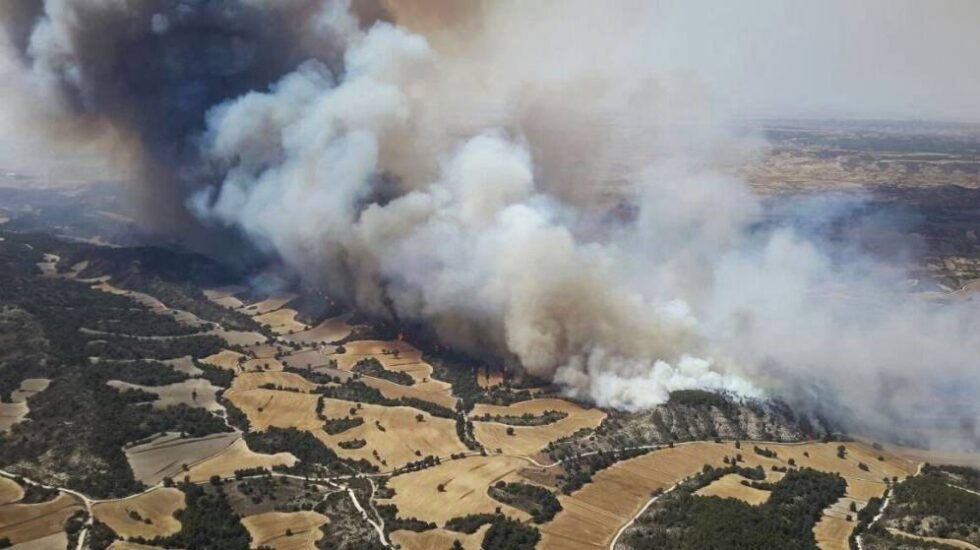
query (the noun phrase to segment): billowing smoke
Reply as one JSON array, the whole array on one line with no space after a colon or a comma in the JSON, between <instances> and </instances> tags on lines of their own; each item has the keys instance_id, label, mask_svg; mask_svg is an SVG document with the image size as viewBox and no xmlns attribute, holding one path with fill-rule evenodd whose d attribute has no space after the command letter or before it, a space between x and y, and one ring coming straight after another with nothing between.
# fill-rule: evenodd
<instances>
[{"instance_id":1,"label":"billowing smoke","mask_svg":"<svg viewBox=\"0 0 980 550\"><path fill-rule=\"evenodd\" d=\"M712 388L754 396L770 391L817 400L834 395L871 425L886 426L947 404L972 439L980 413L975 399L956 401L955 396L977 395L980 316L971 304L938 305L902 292L903 272L876 259L829 244L794 225L765 223L764 204L724 169L755 150L756 141L731 134L707 87L691 74L650 65L642 46L651 12L650 2L607 3L572 0L557 2L350 2L319 0L48 0L42 3L16 0L0 6L9 29L7 50L20 61L9 82L39 99L45 127L106 137L141 169L164 218L187 212L205 229L240 235L311 283L347 297L366 312L426 322L452 345L510 362L563 384L569 393L615 407L641 407L663 402L672 389Z\"/></svg>"}]
</instances>

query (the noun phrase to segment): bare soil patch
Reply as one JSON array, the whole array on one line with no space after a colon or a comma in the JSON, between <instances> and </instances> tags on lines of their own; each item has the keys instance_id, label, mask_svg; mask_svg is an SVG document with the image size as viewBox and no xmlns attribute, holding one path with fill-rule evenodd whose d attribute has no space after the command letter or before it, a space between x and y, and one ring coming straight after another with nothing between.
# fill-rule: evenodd
<instances>
[{"instance_id":1,"label":"bare soil patch","mask_svg":"<svg viewBox=\"0 0 980 550\"><path fill-rule=\"evenodd\" d=\"M125 449L125 454L136 479L148 485L155 485L165 477L181 479L185 472L184 465L189 468L217 454L230 446L241 437L239 433L231 432L210 435L199 438L191 438L181 439L177 433L169 433L152 441Z\"/></svg>"}]
</instances>

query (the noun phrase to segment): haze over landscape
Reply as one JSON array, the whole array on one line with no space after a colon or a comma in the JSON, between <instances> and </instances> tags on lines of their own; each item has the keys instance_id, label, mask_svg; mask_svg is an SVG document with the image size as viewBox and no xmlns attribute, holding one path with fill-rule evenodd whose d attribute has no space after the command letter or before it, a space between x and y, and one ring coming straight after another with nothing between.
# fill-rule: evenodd
<instances>
[{"instance_id":1,"label":"haze over landscape","mask_svg":"<svg viewBox=\"0 0 980 550\"><path fill-rule=\"evenodd\" d=\"M917 536L979 544L977 501L933 524L914 514L916 498L974 495L980 439L980 340L978 211L980 182L980 4L970 1L785 2L337 0L8 0L0 5L0 250L7 265L0 336L17 343L1 362L3 473L16 485L46 484L84 510L76 529L48 525L54 545L134 542L181 548L238 548L191 529L198 500L230 512L228 540L284 549L296 524L311 535L300 547L420 547L571 547L668 548L697 548L705 526L668 519L702 506L755 506L769 542L718 547L903 547ZM156 490L169 492L173 526L140 535L92 504ZM108 436L89 426L53 448L55 428L75 401L94 418L135 410L133 424ZM642 489L605 523L578 533L580 506L597 506L619 482ZM423 504L428 489L469 504L473 531ZM252 486L253 474L268 480L317 479L323 500ZM809 508L785 508L780 496L810 486ZM771 442L742 467L742 442ZM177 436L190 440L184 457L160 453ZM254 504L226 498L227 476ZM67 457L80 448L86 467L73 475ZM771 518L800 515L799 533ZM665 479L648 477L666 465L685 465ZM470 489L445 489L455 476ZM33 540L13 530L12 542Z\"/></svg>"}]
</instances>

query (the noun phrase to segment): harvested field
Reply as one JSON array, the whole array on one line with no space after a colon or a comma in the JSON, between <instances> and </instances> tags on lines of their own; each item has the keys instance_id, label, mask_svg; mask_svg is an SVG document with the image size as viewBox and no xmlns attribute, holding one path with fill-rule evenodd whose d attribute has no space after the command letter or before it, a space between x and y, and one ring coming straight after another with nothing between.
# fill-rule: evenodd
<instances>
[{"instance_id":1,"label":"harvested field","mask_svg":"<svg viewBox=\"0 0 980 550\"><path fill-rule=\"evenodd\" d=\"M365 384L378 390L386 397L391 399L408 398L415 398L437 404L454 411L458 400L452 395L450 386L439 383L428 383L406 386L384 379L364 376L361 380Z\"/></svg>"},{"instance_id":2,"label":"harvested field","mask_svg":"<svg viewBox=\"0 0 980 550\"><path fill-rule=\"evenodd\" d=\"M246 306L240 309L242 312L253 316L265 314L282 308L291 301L299 296L295 294L282 294L284 295L273 296L261 301Z\"/></svg>"},{"instance_id":3,"label":"harvested field","mask_svg":"<svg viewBox=\"0 0 980 550\"><path fill-rule=\"evenodd\" d=\"M339 341L349 336L354 327L348 324L349 315L345 315L325 320L315 327L291 335L283 336L283 340L290 342L297 342L302 344L329 343Z\"/></svg>"},{"instance_id":4,"label":"harvested field","mask_svg":"<svg viewBox=\"0 0 980 550\"><path fill-rule=\"evenodd\" d=\"M216 455L190 468L188 475L192 482L206 481L212 476L228 477L234 475L235 470L251 468L262 468L271 469L275 466L280 465L293 466L298 460L290 453L283 452L272 454L262 454L251 451L247 446L244 440L239 439L230 446Z\"/></svg>"},{"instance_id":5,"label":"harvested field","mask_svg":"<svg viewBox=\"0 0 980 550\"><path fill-rule=\"evenodd\" d=\"M257 332L247 331L227 330L223 328L217 328L204 333L217 336L225 340L230 345L244 346L259 345L267 341L266 336Z\"/></svg>"},{"instance_id":6,"label":"harvested field","mask_svg":"<svg viewBox=\"0 0 980 550\"><path fill-rule=\"evenodd\" d=\"M144 386L111 379L107 384L120 390L131 389L137 389L153 393L160 396L151 403L154 408L161 409L180 404L184 404L191 407L197 407L212 411L224 410L222 406L217 402L215 394L220 388L203 379L195 379L191 378L177 383L161 386Z\"/></svg>"},{"instance_id":7,"label":"harvested field","mask_svg":"<svg viewBox=\"0 0 980 550\"><path fill-rule=\"evenodd\" d=\"M12 480L5 477L0 477L0 505L8 504L19 501L23 497L24 493L23 489L19 484Z\"/></svg>"},{"instance_id":8,"label":"harvested field","mask_svg":"<svg viewBox=\"0 0 980 550\"><path fill-rule=\"evenodd\" d=\"M400 517L414 517L444 526L449 519L471 514L492 513L499 506L505 515L526 521L530 516L526 512L501 503L491 498L487 493L487 488L498 480L513 481L522 480L517 471L528 466L527 462L521 459L503 456L472 456L461 459L444 461L438 466L393 477L388 483L388 487L395 489L396 493L391 502L397 505ZM444 491L438 491L439 484L443 485Z\"/></svg>"},{"instance_id":9,"label":"harvested field","mask_svg":"<svg viewBox=\"0 0 980 550\"><path fill-rule=\"evenodd\" d=\"M598 409L586 409L574 403L560 399L534 399L507 406L500 406L477 404L470 415L471 419L485 414L519 416L528 413L539 416L549 409L565 412L568 416L552 424L537 426L510 426L496 422L474 422L474 434L478 441L490 449L500 449L505 454L521 456L531 456L544 448L551 442L570 435L583 428L596 428L607 415ZM514 435L507 435L508 428L513 428Z\"/></svg>"},{"instance_id":10,"label":"harvested field","mask_svg":"<svg viewBox=\"0 0 980 550\"><path fill-rule=\"evenodd\" d=\"M268 384L289 389L294 389L304 392L310 392L316 389L318 386L299 375L293 373L273 371L265 371L261 372L248 372L241 374L235 378L229 391L247 391L260 388L264 385Z\"/></svg>"},{"instance_id":11,"label":"harvested field","mask_svg":"<svg viewBox=\"0 0 980 550\"><path fill-rule=\"evenodd\" d=\"M276 550L315 550L315 542L323 536L320 527L329 521L327 517L318 513L309 511L303 511L293 513L271 512L249 516L242 519L242 523L249 532L252 538L252 548L257 548L261 546L270 547ZM286 534L287 530L291 531L291 535Z\"/></svg>"},{"instance_id":12,"label":"harvested field","mask_svg":"<svg viewBox=\"0 0 980 550\"><path fill-rule=\"evenodd\" d=\"M260 323L269 326L275 333L280 335L299 332L307 330L309 326L295 319L298 313L295 309L283 308L270 312L255 316L254 319Z\"/></svg>"},{"instance_id":13,"label":"harvested field","mask_svg":"<svg viewBox=\"0 0 980 550\"><path fill-rule=\"evenodd\" d=\"M230 309L238 309L244 305L242 301L238 299L235 295L243 292L247 290L245 287L234 285L204 290L203 293L208 299L217 304Z\"/></svg>"},{"instance_id":14,"label":"harvested field","mask_svg":"<svg viewBox=\"0 0 980 550\"><path fill-rule=\"evenodd\" d=\"M247 360L241 364L241 370L245 372L284 371L284 365L277 359L269 357L270 358L256 358Z\"/></svg>"},{"instance_id":15,"label":"harvested field","mask_svg":"<svg viewBox=\"0 0 980 550\"><path fill-rule=\"evenodd\" d=\"M239 370L240 363L246 359L246 355L230 350L224 350L199 360L203 363L209 364L223 369L236 371Z\"/></svg>"},{"instance_id":16,"label":"harvested field","mask_svg":"<svg viewBox=\"0 0 980 550\"><path fill-rule=\"evenodd\" d=\"M77 511L83 511L85 506L75 497L62 493L51 501L39 504L8 504L0 507L0 539L9 538L13 544L17 544L36 540L63 532L63 527L66 520Z\"/></svg>"},{"instance_id":17,"label":"harvested field","mask_svg":"<svg viewBox=\"0 0 980 550\"><path fill-rule=\"evenodd\" d=\"M23 420L29 411L28 406L26 402L18 402L16 403L0 403L0 432L6 432L15 424Z\"/></svg>"},{"instance_id":18,"label":"harvested field","mask_svg":"<svg viewBox=\"0 0 980 550\"><path fill-rule=\"evenodd\" d=\"M277 354L286 352L288 350L282 345L265 343L259 345L247 346L246 349L256 358L264 359L273 357Z\"/></svg>"},{"instance_id":19,"label":"harvested field","mask_svg":"<svg viewBox=\"0 0 980 550\"><path fill-rule=\"evenodd\" d=\"M68 546L68 537L66 531L62 531L44 537L12 546L10 550L65 550Z\"/></svg>"},{"instance_id":20,"label":"harvested field","mask_svg":"<svg viewBox=\"0 0 980 550\"><path fill-rule=\"evenodd\" d=\"M497 371L492 371L486 372L481 370L477 376L477 382L480 387L486 389L494 387L503 383L503 376L501 372Z\"/></svg>"},{"instance_id":21,"label":"harvested field","mask_svg":"<svg viewBox=\"0 0 980 550\"><path fill-rule=\"evenodd\" d=\"M43 261L37 263L36 265L40 270L43 277L57 277L57 264L61 258L54 254L44 253L43 257Z\"/></svg>"},{"instance_id":22,"label":"harvested field","mask_svg":"<svg viewBox=\"0 0 980 550\"><path fill-rule=\"evenodd\" d=\"M823 471L840 473L848 482L848 495L862 500L883 494L885 486L881 479L884 475L907 475L915 471L915 464L896 458L885 456L886 462L877 462L875 450L861 443L845 443L849 457L842 459L836 457L838 443L816 443L794 444L757 443L778 453L776 459L765 458L752 452L752 442L743 442L741 450L736 450L732 443L697 442L655 451L646 455L621 462L596 474L592 482L572 495L558 497L564 508L553 521L541 527L543 547L586 548L608 547L617 530L628 522L645 505L653 491L670 487L683 478L699 471L704 464L722 466L723 457L741 453L747 467L762 465L768 472L772 465L786 466L789 459L793 458L799 467L811 467ZM865 462L871 471L866 473L857 466L859 461Z\"/></svg>"},{"instance_id":23,"label":"harvested field","mask_svg":"<svg viewBox=\"0 0 980 550\"><path fill-rule=\"evenodd\" d=\"M29 411L29 407L27 403L28 398L44 390L48 387L50 380L41 378L31 378L22 381L19 388L11 392L11 403L4 403L0 402L0 433L7 431L15 424L24 420Z\"/></svg>"},{"instance_id":24,"label":"harvested field","mask_svg":"<svg viewBox=\"0 0 980 550\"><path fill-rule=\"evenodd\" d=\"M391 533L391 541L405 550L450 549L455 541L459 541L465 550L480 550L483 539L490 526L485 525L472 534L468 534L442 529L437 529L421 532L416 532L405 530L401 530Z\"/></svg>"},{"instance_id":25,"label":"harvested field","mask_svg":"<svg viewBox=\"0 0 980 550\"><path fill-rule=\"evenodd\" d=\"M92 510L95 518L111 527L116 533L125 538L140 537L152 539L158 536L165 536L178 532L182 525L172 514L185 506L185 497L183 492L174 488L157 488L147 493L143 493L130 498L94 503ZM136 518L132 517L135 511Z\"/></svg>"},{"instance_id":26,"label":"harvested field","mask_svg":"<svg viewBox=\"0 0 980 550\"><path fill-rule=\"evenodd\" d=\"M457 438L454 420L434 417L429 414L410 407L388 407L363 403L357 414L366 420L362 425L335 435L329 435L323 430L324 422L316 416L317 395L275 390L255 389L246 391L228 391L225 396L247 415L254 429L260 431L272 426L286 428L293 427L311 432L344 457L366 459L385 470L418 460L428 454L443 457L468 450ZM357 405L352 402L325 398L323 414L326 418L341 418L350 414L350 409ZM366 440L368 444L359 449L344 449L337 447L339 442L356 438ZM417 420L418 414L423 418L422 423ZM372 454L376 450L381 460ZM383 427L383 431L377 427L376 422Z\"/></svg>"},{"instance_id":27,"label":"harvested field","mask_svg":"<svg viewBox=\"0 0 980 550\"><path fill-rule=\"evenodd\" d=\"M148 485L156 485L165 477L182 478L184 464L190 467L211 457L226 449L241 437L239 433L234 432L208 435L200 438L191 438L181 439L177 433L171 432L150 442L124 449L128 461L136 479Z\"/></svg>"},{"instance_id":28,"label":"harvested field","mask_svg":"<svg viewBox=\"0 0 980 550\"><path fill-rule=\"evenodd\" d=\"M732 498L740 500L752 505L759 505L764 503L769 499L770 492L765 490L757 489L743 485L741 482L746 479L738 474L728 474L694 493L699 496L716 496L722 498Z\"/></svg>"},{"instance_id":29,"label":"harvested field","mask_svg":"<svg viewBox=\"0 0 980 550\"><path fill-rule=\"evenodd\" d=\"M857 510L862 510L868 502L858 500L845 496L824 510L822 516L813 529L814 536L818 546L822 550L849 550L849 537L856 525L857 519L856 512L850 512L850 506L853 502ZM847 520L848 515L853 519Z\"/></svg>"},{"instance_id":30,"label":"harvested field","mask_svg":"<svg viewBox=\"0 0 980 550\"><path fill-rule=\"evenodd\" d=\"M944 464L980 468L980 453L963 453L906 447L897 446L889 444L884 451L889 453L914 462L927 462L933 464Z\"/></svg>"},{"instance_id":31,"label":"harvested field","mask_svg":"<svg viewBox=\"0 0 980 550\"><path fill-rule=\"evenodd\" d=\"M310 368L331 367L333 361L337 356L333 355L333 346L327 346L322 349L310 349L289 354L281 359L283 364L296 368Z\"/></svg>"},{"instance_id":32,"label":"harvested field","mask_svg":"<svg viewBox=\"0 0 980 550\"><path fill-rule=\"evenodd\" d=\"M398 340L387 341L375 340L363 340L345 343L345 354L331 354L330 358L337 361L338 369L349 371L360 360L371 357L376 359L388 370L406 373L413 377L416 384L431 383L449 387L448 383L432 380L432 366L422 360L422 352L405 342Z\"/></svg>"}]
</instances>

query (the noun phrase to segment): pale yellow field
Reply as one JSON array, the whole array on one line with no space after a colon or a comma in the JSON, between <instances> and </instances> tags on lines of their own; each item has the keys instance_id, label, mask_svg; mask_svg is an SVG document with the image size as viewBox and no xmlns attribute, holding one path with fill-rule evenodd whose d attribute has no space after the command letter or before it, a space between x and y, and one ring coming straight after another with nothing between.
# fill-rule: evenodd
<instances>
[{"instance_id":1,"label":"pale yellow field","mask_svg":"<svg viewBox=\"0 0 980 550\"><path fill-rule=\"evenodd\" d=\"M292 373L272 371L264 371L262 372L248 372L241 374L235 378L229 391L246 391L259 388L265 384L271 384L285 388L296 389L306 393L315 390L318 386L299 375Z\"/></svg>"},{"instance_id":2,"label":"pale yellow field","mask_svg":"<svg viewBox=\"0 0 980 550\"><path fill-rule=\"evenodd\" d=\"M259 302L254 303L241 308L242 312L253 316L265 314L280 309L299 296L295 294L284 294L282 295L273 296Z\"/></svg>"},{"instance_id":3,"label":"pale yellow field","mask_svg":"<svg viewBox=\"0 0 980 550\"><path fill-rule=\"evenodd\" d=\"M323 431L324 422L318 419L315 411L318 395L275 390L255 389L246 391L227 391L226 397L247 415L254 429L260 431L272 426L285 428L292 427L311 432L344 457L366 459L386 470L421 459L414 452L419 451L422 457L432 455L443 457L467 450L456 435L454 420L435 417L411 407L392 407L364 404L357 414L365 419L364 424L336 435L330 435ZM323 414L328 418L340 418L348 415L351 408L357 405L352 402L325 398ZM367 440L367 445L359 449L343 449L336 446L339 442L357 438ZM377 451L384 463L374 457L372 451ZM377 429L375 421L380 422L385 431ZM419 423L416 418L420 413L424 421Z\"/></svg>"},{"instance_id":4,"label":"pale yellow field","mask_svg":"<svg viewBox=\"0 0 980 550\"><path fill-rule=\"evenodd\" d=\"M215 455L230 446L241 437L237 432L221 433L198 438L180 439L179 434L171 433L148 443L124 449L127 459L136 479L149 485L155 485L165 477L171 477L179 481L184 475L183 465L193 466Z\"/></svg>"},{"instance_id":5,"label":"pale yellow field","mask_svg":"<svg viewBox=\"0 0 980 550\"><path fill-rule=\"evenodd\" d=\"M203 379L195 379L191 378L177 383L161 386L145 386L114 380L107 382L109 386L122 390L129 389L137 389L153 393L160 396L151 403L154 408L161 409L180 404L184 404L191 407L197 407L212 411L217 411L223 409L216 399L216 393L220 388Z\"/></svg>"},{"instance_id":6,"label":"pale yellow field","mask_svg":"<svg viewBox=\"0 0 980 550\"><path fill-rule=\"evenodd\" d=\"M311 344L323 342L329 343L341 340L349 336L354 327L347 323L349 316L346 315L325 320L315 327L290 335L284 336L283 340L291 342L297 342L305 344Z\"/></svg>"},{"instance_id":7,"label":"pale yellow field","mask_svg":"<svg viewBox=\"0 0 980 550\"><path fill-rule=\"evenodd\" d=\"M15 390L11 393L11 400L14 402L26 401L30 397L47 389L50 383L50 379L40 378L29 378L22 381L19 388Z\"/></svg>"},{"instance_id":8,"label":"pale yellow field","mask_svg":"<svg viewBox=\"0 0 980 550\"><path fill-rule=\"evenodd\" d=\"M741 484L745 478L737 474L728 474L697 491L695 494L699 496L715 496L723 498L731 498L738 499L753 505L760 505L768 500L770 493L769 491L748 487Z\"/></svg>"},{"instance_id":9,"label":"pale yellow field","mask_svg":"<svg viewBox=\"0 0 980 550\"><path fill-rule=\"evenodd\" d=\"M237 352L229 350L224 350L199 360L203 363L209 364L223 369L237 371L240 367L240 363L244 362L245 356Z\"/></svg>"},{"instance_id":10,"label":"pale yellow field","mask_svg":"<svg viewBox=\"0 0 980 550\"><path fill-rule=\"evenodd\" d=\"M554 423L540 426L509 426L503 423L474 421L474 434L477 440L489 449L500 449L505 454L521 456L531 456L544 448L551 442L570 435L583 428L596 428L607 415L598 409L585 409L574 403L559 399L533 399L505 407L481 404L475 406L469 417L475 418L484 414L518 416L528 413L539 415L548 410L556 410L568 413L567 417ZM509 427L513 427L514 435L506 435Z\"/></svg>"},{"instance_id":11,"label":"pale yellow field","mask_svg":"<svg viewBox=\"0 0 980 550\"><path fill-rule=\"evenodd\" d=\"M455 541L459 541L463 546L465 550L480 550L483 539L490 526L486 524L472 534L461 533L440 528L422 532L416 532L405 530L401 530L391 533L391 542L398 545L404 550L450 549Z\"/></svg>"},{"instance_id":12,"label":"pale yellow field","mask_svg":"<svg viewBox=\"0 0 980 550\"><path fill-rule=\"evenodd\" d=\"M309 368L329 367L336 356L332 355L333 350L333 346L328 346L324 349L309 349L289 354L281 359L282 363L291 367L300 369Z\"/></svg>"},{"instance_id":13,"label":"pale yellow field","mask_svg":"<svg viewBox=\"0 0 980 550\"><path fill-rule=\"evenodd\" d=\"M5 477L0 477L0 505L7 504L19 501L23 497L24 492L21 486L17 483Z\"/></svg>"},{"instance_id":14,"label":"pale yellow field","mask_svg":"<svg viewBox=\"0 0 980 550\"><path fill-rule=\"evenodd\" d=\"M280 465L293 466L298 460L290 453L283 452L272 454L262 454L251 451L247 446L244 440L239 439L225 450L195 466L191 467L188 476L192 482L204 481L215 475L226 477L232 476L236 470L250 468L265 468L270 469L274 466Z\"/></svg>"},{"instance_id":15,"label":"pale yellow field","mask_svg":"<svg viewBox=\"0 0 980 550\"><path fill-rule=\"evenodd\" d=\"M185 497L183 492L174 488L159 488L130 498L97 503L93 505L92 510L95 518L111 527L116 533L125 538L140 537L152 539L158 536L165 536L178 532L182 525L172 514L185 506ZM142 519L134 519L129 516L134 510ZM149 519L152 523L147 524L143 519Z\"/></svg>"},{"instance_id":16,"label":"pale yellow field","mask_svg":"<svg viewBox=\"0 0 980 550\"><path fill-rule=\"evenodd\" d=\"M247 350L256 358L264 359L273 357L278 353L282 353L288 350L285 347L277 344L264 343L259 345L247 346Z\"/></svg>"},{"instance_id":17,"label":"pale yellow field","mask_svg":"<svg viewBox=\"0 0 980 550\"><path fill-rule=\"evenodd\" d=\"M63 531L64 522L75 512L84 509L80 501L72 496L63 493L49 502L38 504L8 504L0 507L0 539L9 538L13 544L17 544L47 537Z\"/></svg>"},{"instance_id":18,"label":"pale yellow field","mask_svg":"<svg viewBox=\"0 0 980 550\"><path fill-rule=\"evenodd\" d=\"M768 473L772 465L785 466L788 458L794 458L798 466L840 473L848 482L848 496L866 500L866 495L880 496L886 488L881 479L884 474L904 476L915 471L915 464L886 455L886 462L877 462L875 451L860 443L845 443L849 455L847 459L836 458L837 443L777 444L771 443L757 444L778 452L777 460L755 455L752 442L743 442L741 450L736 450L732 443L699 442L679 445L672 449L658 450L637 458L621 462L595 475L592 482L572 495L558 497L564 508L553 521L542 526L542 547L571 548L606 548L618 529L629 521L649 499L653 490L669 488L683 478L699 471L705 463L723 467L722 458L741 453L747 467L762 465ZM871 468L871 473L861 471L856 465L861 460Z\"/></svg>"},{"instance_id":19,"label":"pale yellow field","mask_svg":"<svg viewBox=\"0 0 980 550\"><path fill-rule=\"evenodd\" d=\"M385 369L410 374L418 385L426 382L439 384L449 387L448 383L432 380L432 366L422 360L422 352L405 342L397 340L386 341L374 340L363 340L345 343L345 353L330 355L330 358L336 360L339 369L349 371L358 361L370 357L377 359Z\"/></svg>"},{"instance_id":20,"label":"pale yellow field","mask_svg":"<svg viewBox=\"0 0 980 550\"><path fill-rule=\"evenodd\" d=\"M251 547L269 546L277 550L315 550L315 541L320 539L323 535L320 527L329 521L327 517L315 512L306 511L292 513L270 512L246 517L241 520L252 537ZM287 529L291 530L291 536L286 534Z\"/></svg>"},{"instance_id":21,"label":"pale yellow field","mask_svg":"<svg viewBox=\"0 0 980 550\"><path fill-rule=\"evenodd\" d=\"M501 503L491 498L487 493L487 488L499 480L514 481L522 479L518 474L519 470L528 466L527 462L520 458L497 456L473 456L455 460L445 460L438 466L393 477L388 483L388 487L395 489L396 493L391 502L397 505L400 517L414 517L444 526L449 519L476 513L493 513L498 506L502 512L513 518L524 520L530 517L526 512ZM444 493L437 489L441 483L444 487Z\"/></svg>"},{"instance_id":22,"label":"pale yellow field","mask_svg":"<svg viewBox=\"0 0 980 550\"><path fill-rule=\"evenodd\" d=\"M233 295L246 291L246 288L239 286L227 286L213 289L208 289L203 291L204 295L210 300L217 304L230 309L236 309L244 306L243 302Z\"/></svg>"}]
</instances>

